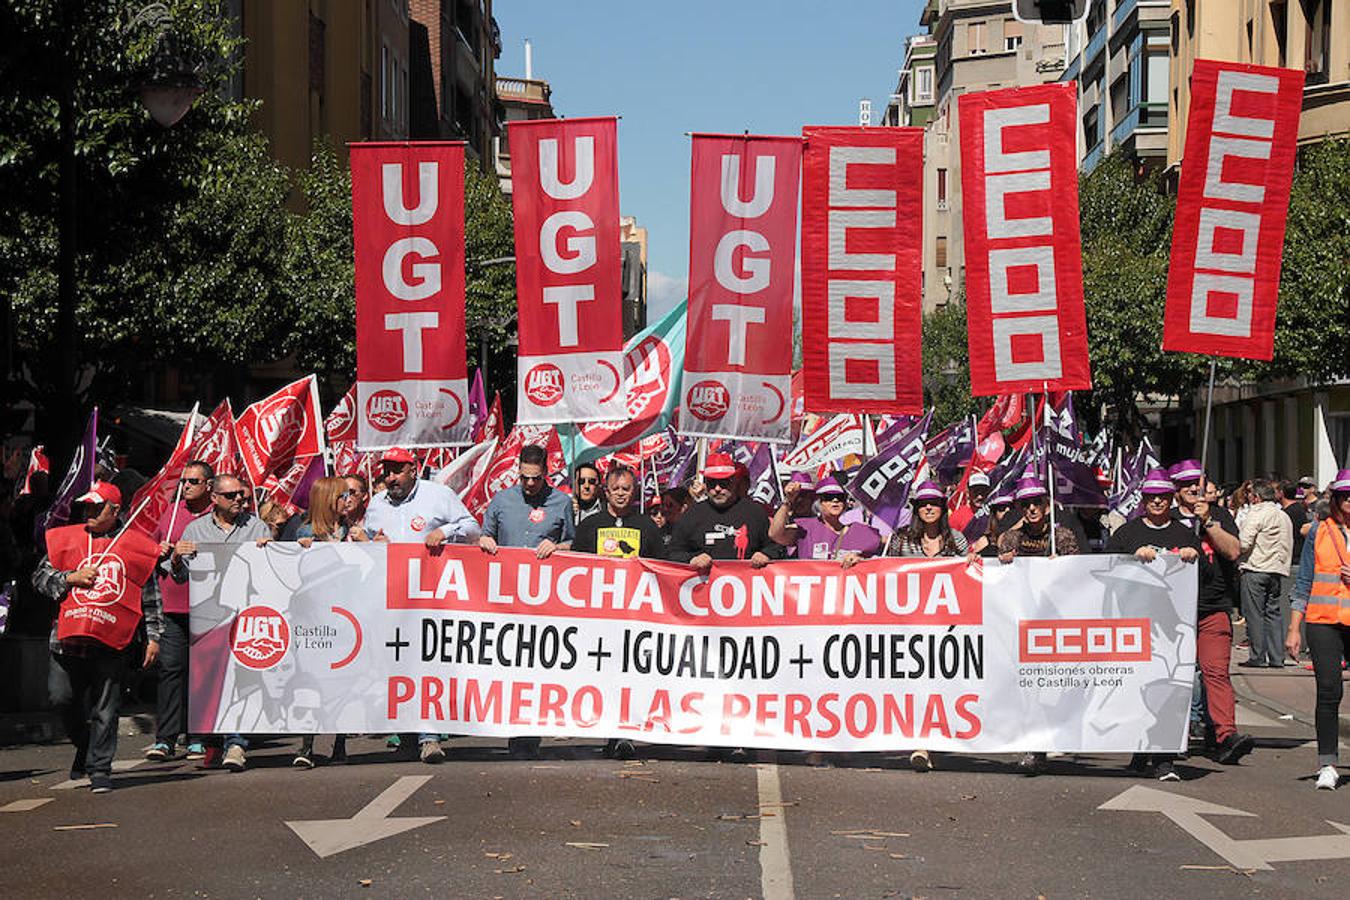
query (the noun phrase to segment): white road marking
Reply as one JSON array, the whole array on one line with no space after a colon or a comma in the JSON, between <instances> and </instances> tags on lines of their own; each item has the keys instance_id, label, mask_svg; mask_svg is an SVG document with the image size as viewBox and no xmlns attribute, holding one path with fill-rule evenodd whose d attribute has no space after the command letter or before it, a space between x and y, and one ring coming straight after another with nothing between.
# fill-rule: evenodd
<instances>
[{"instance_id":1,"label":"white road marking","mask_svg":"<svg viewBox=\"0 0 1350 900\"><path fill-rule=\"evenodd\" d=\"M1268 870L1273 862L1337 859L1350 858L1350 826L1327 820L1328 824L1340 833L1292 837L1238 840L1231 837L1202 817L1207 816L1256 817L1252 813L1195 799L1183 795L1135 785L1101 805L1098 809L1155 812L1163 815L1236 868Z\"/></svg>"},{"instance_id":2,"label":"white road marking","mask_svg":"<svg viewBox=\"0 0 1350 900\"><path fill-rule=\"evenodd\" d=\"M319 857L323 858L429 824L443 820L446 816L388 818L393 811L434 776L403 776L382 792L352 817L347 819L292 821L285 822Z\"/></svg>"},{"instance_id":3,"label":"white road marking","mask_svg":"<svg viewBox=\"0 0 1350 900\"><path fill-rule=\"evenodd\" d=\"M113 760L111 767L113 772L121 772L133 769L148 762L142 759ZM52 786L51 790L67 790L82 787L87 787L90 779L86 778L67 780Z\"/></svg>"},{"instance_id":4,"label":"white road marking","mask_svg":"<svg viewBox=\"0 0 1350 900\"><path fill-rule=\"evenodd\" d=\"M0 807L0 813L4 813L27 812L38 808L54 800L54 798L47 797L45 798L32 798L16 800Z\"/></svg>"},{"instance_id":5,"label":"white road marking","mask_svg":"<svg viewBox=\"0 0 1350 900\"><path fill-rule=\"evenodd\" d=\"M787 808L783 806L778 766L774 764L761 764L757 769L757 784L760 812L773 812L772 816L760 816L760 840L761 890L764 900L794 900L794 891L789 856L786 823Z\"/></svg>"}]
</instances>

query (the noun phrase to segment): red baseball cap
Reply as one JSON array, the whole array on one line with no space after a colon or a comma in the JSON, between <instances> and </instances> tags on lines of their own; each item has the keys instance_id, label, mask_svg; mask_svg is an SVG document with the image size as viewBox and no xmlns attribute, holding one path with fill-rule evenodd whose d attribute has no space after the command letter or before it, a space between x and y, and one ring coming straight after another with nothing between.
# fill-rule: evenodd
<instances>
[{"instance_id":1,"label":"red baseball cap","mask_svg":"<svg viewBox=\"0 0 1350 900\"><path fill-rule=\"evenodd\" d=\"M380 457L380 463L395 463L399 464L412 463L416 462L415 456L409 451L405 449L397 447L393 447L385 450Z\"/></svg>"},{"instance_id":2,"label":"red baseball cap","mask_svg":"<svg viewBox=\"0 0 1350 900\"><path fill-rule=\"evenodd\" d=\"M103 481L95 481L87 492L75 499L74 503L112 503L120 506L122 502L121 490L113 484Z\"/></svg>"},{"instance_id":3,"label":"red baseball cap","mask_svg":"<svg viewBox=\"0 0 1350 900\"><path fill-rule=\"evenodd\" d=\"M702 474L705 479L726 479L735 477L740 471L740 465L727 453L712 453L707 456Z\"/></svg>"}]
</instances>

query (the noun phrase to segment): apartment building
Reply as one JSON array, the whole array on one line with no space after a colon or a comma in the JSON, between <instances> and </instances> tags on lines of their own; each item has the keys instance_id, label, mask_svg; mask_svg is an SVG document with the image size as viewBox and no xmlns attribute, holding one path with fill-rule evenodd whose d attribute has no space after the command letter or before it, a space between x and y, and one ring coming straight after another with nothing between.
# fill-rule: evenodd
<instances>
[{"instance_id":1,"label":"apartment building","mask_svg":"<svg viewBox=\"0 0 1350 900\"><path fill-rule=\"evenodd\" d=\"M412 55L412 72L410 86L411 116L410 136L417 140L454 139L466 141L468 154L487 173L495 166L494 140L500 133L503 114L495 90L495 61L502 52L500 30L492 14L492 0L409 0L411 21L409 41Z\"/></svg>"},{"instance_id":2,"label":"apartment building","mask_svg":"<svg viewBox=\"0 0 1350 900\"><path fill-rule=\"evenodd\" d=\"M885 110L880 124L884 126L900 126L923 127L931 120L935 98L935 76L934 59L936 52L936 43L930 34L922 34L909 36L905 42L905 54L902 66L898 71L897 84Z\"/></svg>"}]
</instances>

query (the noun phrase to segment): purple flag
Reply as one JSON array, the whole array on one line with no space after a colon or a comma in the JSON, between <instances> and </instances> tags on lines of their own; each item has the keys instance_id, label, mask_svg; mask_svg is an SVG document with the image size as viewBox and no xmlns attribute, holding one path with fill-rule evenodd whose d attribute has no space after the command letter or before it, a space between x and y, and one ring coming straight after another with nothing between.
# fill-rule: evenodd
<instances>
[{"instance_id":1,"label":"purple flag","mask_svg":"<svg viewBox=\"0 0 1350 900\"><path fill-rule=\"evenodd\" d=\"M969 464L975 452L977 444L976 433L976 419L972 416L950 427L940 436L941 440L932 442L928 445L927 450L931 467L943 484L955 484L960 481L963 471Z\"/></svg>"},{"instance_id":2,"label":"purple flag","mask_svg":"<svg viewBox=\"0 0 1350 900\"><path fill-rule=\"evenodd\" d=\"M867 510L893 528L897 527L906 508L916 469L925 456L925 442L933 414L931 409L925 416L860 467L849 481L846 490Z\"/></svg>"},{"instance_id":3,"label":"purple flag","mask_svg":"<svg viewBox=\"0 0 1350 900\"><path fill-rule=\"evenodd\" d=\"M1115 490L1108 499L1109 510L1127 519L1135 518L1142 514L1141 491L1143 481L1147 473L1158 466L1158 462L1146 437L1133 453L1126 454L1126 458L1123 462L1120 481Z\"/></svg>"},{"instance_id":4,"label":"purple flag","mask_svg":"<svg viewBox=\"0 0 1350 900\"><path fill-rule=\"evenodd\" d=\"M747 465L750 484L749 497L761 503L776 506L782 503L783 499L781 485L778 480L772 457L773 445L762 442Z\"/></svg>"},{"instance_id":5,"label":"purple flag","mask_svg":"<svg viewBox=\"0 0 1350 900\"><path fill-rule=\"evenodd\" d=\"M696 440L683 437L675 433L673 426L667 426L665 434L666 446L650 460L652 470L658 482L663 488L681 485L687 478L691 467L695 464L697 456L697 447Z\"/></svg>"},{"instance_id":6,"label":"purple flag","mask_svg":"<svg viewBox=\"0 0 1350 900\"><path fill-rule=\"evenodd\" d=\"M87 492L94 481L97 458L97 442L98 410L96 406L90 414L84 435L79 444L75 447L70 465L44 516L39 518L35 527L35 543L40 547L45 547L45 531L50 528L58 527L69 523L72 504L76 498Z\"/></svg>"},{"instance_id":7,"label":"purple flag","mask_svg":"<svg viewBox=\"0 0 1350 900\"><path fill-rule=\"evenodd\" d=\"M486 396L483 374L481 368L476 370L469 394L469 403L471 418L471 434L477 436L489 417L490 409Z\"/></svg>"},{"instance_id":8,"label":"purple flag","mask_svg":"<svg viewBox=\"0 0 1350 900\"><path fill-rule=\"evenodd\" d=\"M920 416L896 416L874 437L877 453L884 449L894 440L906 434L913 425L919 421Z\"/></svg>"}]
</instances>

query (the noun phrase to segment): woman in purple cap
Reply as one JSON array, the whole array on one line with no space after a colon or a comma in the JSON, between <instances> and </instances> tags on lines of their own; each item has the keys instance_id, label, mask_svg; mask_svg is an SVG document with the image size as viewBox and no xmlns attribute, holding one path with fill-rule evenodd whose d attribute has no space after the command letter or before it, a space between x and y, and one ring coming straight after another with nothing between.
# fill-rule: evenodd
<instances>
[{"instance_id":1,"label":"woman in purple cap","mask_svg":"<svg viewBox=\"0 0 1350 900\"><path fill-rule=\"evenodd\" d=\"M999 560L1009 564L1016 556L1046 557L1057 555L1074 555L1081 552L1072 529L1055 525L1053 554L1052 549L1049 515L1050 501L1047 489L1037 477L1025 477L1018 480L1015 491L1015 499L1022 516L1022 522L1000 535L998 542Z\"/></svg>"},{"instance_id":2,"label":"woman in purple cap","mask_svg":"<svg viewBox=\"0 0 1350 900\"><path fill-rule=\"evenodd\" d=\"M1313 664L1316 686L1315 724L1318 742L1318 761L1317 789L1334 790L1341 779L1337 770L1339 710L1344 693L1343 660L1350 659L1350 469L1341 469L1328 487L1329 509L1327 517L1312 526L1304 543L1294 586L1291 593L1291 618L1285 648L1297 660L1300 647L1300 624L1306 620L1306 637Z\"/></svg>"},{"instance_id":3,"label":"woman in purple cap","mask_svg":"<svg viewBox=\"0 0 1350 900\"><path fill-rule=\"evenodd\" d=\"M991 558L998 556L998 540L1001 535L1019 522L1021 517L1016 513L1012 489L999 489L988 499L989 517L985 534L972 543L971 549L983 557Z\"/></svg>"},{"instance_id":4,"label":"woman in purple cap","mask_svg":"<svg viewBox=\"0 0 1350 900\"><path fill-rule=\"evenodd\" d=\"M891 557L928 558L969 556L974 559L964 535L949 525L946 495L940 486L930 480L917 485L910 498L914 513L908 527L895 531L889 540L885 555ZM933 766L932 754L927 749L917 749L910 754L910 764L915 771L928 772Z\"/></svg>"},{"instance_id":5,"label":"woman in purple cap","mask_svg":"<svg viewBox=\"0 0 1350 900\"><path fill-rule=\"evenodd\" d=\"M847 493L834 477L826 477L814 486L810 494L804 494L800 488L793 490L794 482L789 482L785 491L792 496L776 513L770 527L770 537L781 545L795 548L795 558L801 560L825 560L838 559L846 569L862 558L875 556L881 551L881 535L874 528L862 523L847 524L840 521L848 506ZM820 513L814 517L798 514L789 522L788 511L796 513L796 500L804 495L814 497Z\"/></svg>"}]
</instances>

